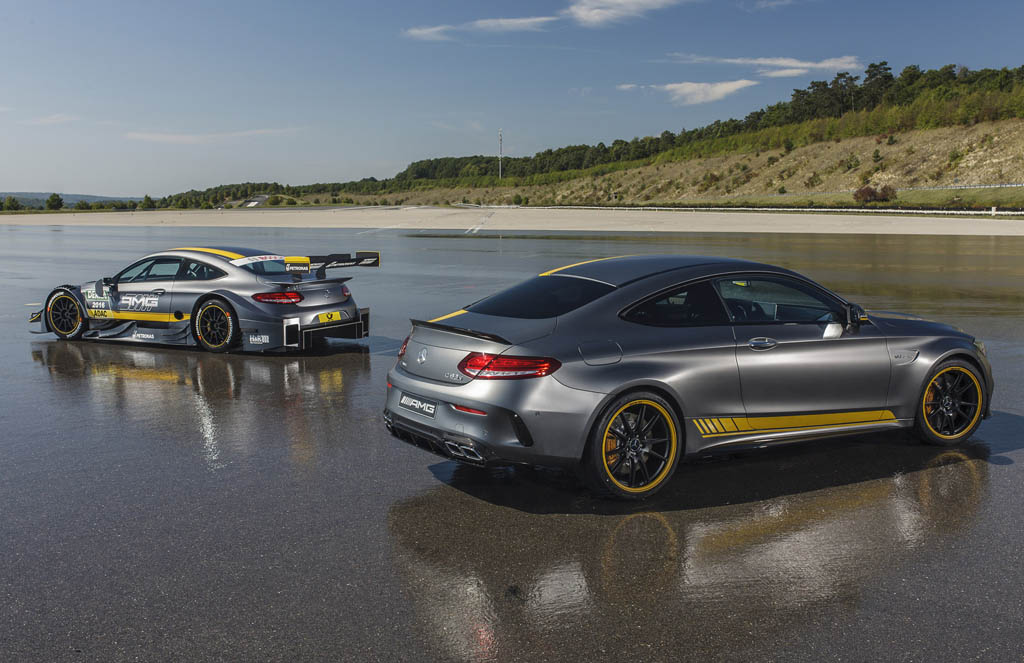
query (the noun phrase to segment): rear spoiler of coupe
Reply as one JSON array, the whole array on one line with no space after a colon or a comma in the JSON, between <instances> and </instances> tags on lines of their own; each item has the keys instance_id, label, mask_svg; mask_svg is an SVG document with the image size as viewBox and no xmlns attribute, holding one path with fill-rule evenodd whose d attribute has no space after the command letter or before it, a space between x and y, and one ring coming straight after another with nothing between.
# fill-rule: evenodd
<instances>
[{"instance_id":1,"label":"rear spoiler of coupe","mask_svg":"<svg viewBox=\"0 0 1024 663\"><path fill-rule=\"evenodd\" d=\"M283 261L287 272L292 273L296 279L301 279L300 275L315 271L315 275L318 280L326 279L326 269L349 267L380 267L380 253L376 251L359 251L354 254L344 253L310 256L291 256L269 255L249 256L230 261L232 265L241 266L253 263L267 261Z\"/></svg>"},{"instance_id":2,"label":"rear spoiler of coupe","mask_svg":"<svg viewBox=\"0 0 1024 663\"><path fill-rule=\"evenodd\" d=\"M411 319L410 321L413 327L419 327L454 333L489 341L513 346L512 342L498 335L489 333L451 325L425 321L421 320Z\"/></svg>"}]
</instances>

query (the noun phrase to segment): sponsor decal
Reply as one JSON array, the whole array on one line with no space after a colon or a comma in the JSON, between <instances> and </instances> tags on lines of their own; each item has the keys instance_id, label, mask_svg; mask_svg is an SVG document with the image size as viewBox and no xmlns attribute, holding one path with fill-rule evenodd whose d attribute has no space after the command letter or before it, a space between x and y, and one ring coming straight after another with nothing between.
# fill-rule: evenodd
<instances>
[{"instance_id":1,"label":"sponsor decal","mask_svg":"<svg viewBox=\"0 0 1024 663\"><path fill-rule=\"evenodd\" d=\"M148 294L123 294L120 299L118 305L119 310L126 311L148 312L157 308L159 304L159 296Z\"/></svg>"},{"instance_id":2,"label":"sponsor decal","mask_svg":"<svg viewBox=\"0 0 1024 663\"><path fill-rule=\"evenodd\" d=\"M434 416L436 409L436 403L405 394L403 394L400 399L399 404L405 408L432 417Z\"/></svg>"},{"instance_id":3,"label":"sponsor decal","mask_svg":"<svg viewBox=\"0 0 1024 663\"><path fill-rule=\"evenodd\" d=\"M107 297L108 288L103 288L103 295L97 295L94 288L86 288L83 292L85 299L90 302L106 302Z\"/></svg>"},{"instance_id":4,"label":"sponsor decal","mask_svg":"<svg viewBox=\"0 0 1024 663\"><path fill-rule=\"evenodd\" d=\"M269 335L262 335L250 334L248 338L248 342L252 345L267 344L271 341Z\"/></svg>"},{"instance_id":5,"label":"sponsor decal","mask_svg":"<svg viewBox=\"0 0 1024 663\"><path fill-rule=\"evenodd\" d=\"M107 309L107 301L102 301L93 300L88 302L88 307L90 311L99 310L103 310Z\"/></svg>"},{"instance_id":6,"label":"sponsor decal","mask_svg":"<svg viewBox=\"0 0 1024 663\"><path fill-rule=\"evenodd\" d=\"M90 308L88 311L90 317L95 318L109 318L113 317L109 310L103 309Z\"/></svg>"},{"instance_id":7,"label":"sponsor decal","mask_svg":"<svg viewBox=\"0 0 1024 663\"><path fill-rule=\"evenodd\" d=\"M155 338L154 334L136 331L133 331L132 338L143 340L154 340Z\"/></svg>"},{"instance_id":8,"label":"sponsor decal","mask_svg":"<svg viewBox=\"0 0 1024 663\"><path fill-rule=\"evenodd\" d=\"M346 312L338 311L333 311L331 312L319 314L317 319L321 323L327 323L341 320L348 317Z\"/></svg>"}]
</instances>

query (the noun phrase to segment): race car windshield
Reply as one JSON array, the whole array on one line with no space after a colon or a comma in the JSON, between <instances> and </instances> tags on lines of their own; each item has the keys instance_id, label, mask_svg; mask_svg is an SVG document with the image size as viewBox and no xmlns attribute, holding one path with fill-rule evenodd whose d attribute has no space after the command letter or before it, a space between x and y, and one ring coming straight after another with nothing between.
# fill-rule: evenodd
<instances>
[{"instance_id":1,"label":"race car windshield","mask_svg":"<svg viewBox=\"0 0 1024 663\"><path fill-rule=\"evenodd\" d=\"M569 312L593 301L614 290L613 286L595 281L584 279L553 275L536 277L480 301L468 307L467 311L481 314L524 319L537 319L555 317Z\"/></svg>"},{"instance_id":2,"label":"race car windshield","mask_svg":"<svg viewBox=\"0 0 1024 663\"><path fill-rule=\"evenodd\" d=\"M268 260L264 261L254 262L241 266L245 269L258 275L275 276L286 275L290 273L286 270L284 260Z\"/></svg>"}]
</instances>

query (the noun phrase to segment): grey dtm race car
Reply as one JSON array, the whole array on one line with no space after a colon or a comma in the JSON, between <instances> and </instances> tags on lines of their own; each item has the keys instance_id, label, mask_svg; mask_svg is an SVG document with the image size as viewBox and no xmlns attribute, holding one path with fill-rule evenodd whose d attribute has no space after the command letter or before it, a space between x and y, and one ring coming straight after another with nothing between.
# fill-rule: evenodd
<instances>
[{"instance_id":1,"label":"grey dtm race car","mask_svg":"<svg viewBox=\"0 0 1024 663\"><path fill-rule=\"evenodd\" d=\"M757 447L830 436L913 427L926 442L950 446L969 438L989 412L994 380L983 343L948 325L894 313L870 313L798 274L780 267L726 258L651 255L589 261L552 270L439 319L416 322L389 374L385 423L393 435L444 456L470 464L563 464L580 467L596 491L632 499L650 496L670 479L680 459L745 447Z\"/></svg>"},{"instance_id":2,"label":"grey dtm race car","mask_svg":"<svg viewBox=\"0 0 1024 663\"><path fill-rule=\"evenodd\" d=\"M328 278L325 270L351 266L379 267L379 252L310 256L286 256L237 247L185 247L149 254L112 276L80 285L60 285L47 296L44 309L31 314L34 334L51 332L62 339L97 339L175 345L197 345L211 352L286 350L301 350L326 337L357 339L368 336L369 308L358 308L346 284L350 277Z\"/></svg>"}]
</instances>

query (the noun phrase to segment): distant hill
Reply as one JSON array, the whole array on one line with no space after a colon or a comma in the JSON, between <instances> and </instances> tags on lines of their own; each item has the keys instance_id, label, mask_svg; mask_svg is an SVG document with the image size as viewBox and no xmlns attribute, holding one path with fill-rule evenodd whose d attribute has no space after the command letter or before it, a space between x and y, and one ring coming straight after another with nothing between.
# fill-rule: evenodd
<instances>
[{"instance_id":1,"label":"distant hill","mask_svg":"<svg viewBox=\"0 0 1024 663\"><path fill-rule=\"evenodd\" d=\"M120 201L133 201L138 202L143 199L140 197L120 197L102 196L82 194L71 194L58 192L64 201L65 206L70 206L82 200L90 203L97 202ZM0 200L9 196L12 196L19 200L23 205L36 207L44 204L46 200L53 192L0 192Z\"/></svg>"}]
</instances>

